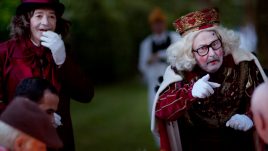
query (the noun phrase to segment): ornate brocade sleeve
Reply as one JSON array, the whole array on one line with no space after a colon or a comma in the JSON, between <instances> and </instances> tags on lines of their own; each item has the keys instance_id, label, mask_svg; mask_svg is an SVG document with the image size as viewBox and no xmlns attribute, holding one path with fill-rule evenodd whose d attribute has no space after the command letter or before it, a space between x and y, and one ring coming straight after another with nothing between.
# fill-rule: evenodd
<instances>
[{"instance_id":1,"label":"ornate brocade sleeve","mask_svg":"<svg viewBox=\"0 0 268 151\"><path fill-rule=\"evenodd\" d=\"M166 120L170 120L172 121L176 120L182 115L185 110L187 110L192 103L195 99L192 95L191 92L193 85L194 84L182 84L181 82L178 82L170 84L161 94L160 93L159 99L156 105L156 109L155 113L157 118Z\"/></svg>"}]
</instances>

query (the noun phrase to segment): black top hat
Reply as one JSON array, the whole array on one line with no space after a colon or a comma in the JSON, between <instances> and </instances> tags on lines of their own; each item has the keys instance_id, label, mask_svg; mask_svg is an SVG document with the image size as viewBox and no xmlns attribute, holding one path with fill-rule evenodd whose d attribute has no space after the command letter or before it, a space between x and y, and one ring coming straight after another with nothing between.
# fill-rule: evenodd
<instances>
[{"instance_id":1,"label":"black top hat","mask_svg":"<svg viewBox=\"0 0 268 151\"><path fill-rule=\"evenodd\" d=\"M40 8L47 7L45 8L50 8L54 9L59 16L62 16L63 13L65 8L63 4L58 1L60 0L21 0L21 4L17 7L16 14L19 15L23 14L35 9Z\"/></svg>"}]
</instances>

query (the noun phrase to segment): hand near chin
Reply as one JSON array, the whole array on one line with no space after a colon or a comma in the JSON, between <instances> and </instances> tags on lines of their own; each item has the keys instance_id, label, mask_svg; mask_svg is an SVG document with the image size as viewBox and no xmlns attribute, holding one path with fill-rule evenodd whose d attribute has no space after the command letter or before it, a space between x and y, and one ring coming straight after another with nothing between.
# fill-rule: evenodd
<instances>
[{"instance_id":1,"label":"hand near chin","mask_svg":"<svg viewBox=\"0 0 268 151\"><path fill-rule=\"evenodd\" d=\"M66 58L65 46L63 41L60 35L52 31L46 31L42 33L41 40L41 45L50 49L54 60L57 65L62 65L64 62Z\"/></svg>"}]
</instances>

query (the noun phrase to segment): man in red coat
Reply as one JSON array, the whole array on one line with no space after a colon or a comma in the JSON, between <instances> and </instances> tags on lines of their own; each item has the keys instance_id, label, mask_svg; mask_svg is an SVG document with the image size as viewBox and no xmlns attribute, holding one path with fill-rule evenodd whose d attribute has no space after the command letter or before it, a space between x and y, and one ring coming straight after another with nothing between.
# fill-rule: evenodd
<instances>
[{"instance_id":1,"label":"man in red coat","mask_svg":"<svg viewBox=\"0 0 268 151\"><path fill-rule=\"evenodd\" d=\"M63 140L64 146L63 150L75 150L72 126L70 114L70 97L80 102L89 102L93 96L93 88L86 75L81 70L77 64L73 61L66 51L64 42L61 38L67 34L70 23L61 17L64 11L64 5L57 0L22 0L20 5L17 8L16 14L13 18L11 24L11 39L1 44L0 45L0 94L0 111L3 111L12 99L14 95L17 84L26 77L40 77L49 80L57 89L59 93L60 99L59 105L57 113L59 113L62 118L63 125L57 129L60 137Z\"/></svg>"},{"instance_id":2,"label":"man in red coat","mask_svg":"<svg viewBox=\"0 0 268 151\"><path fill-rule=\"evenodd\" d=\"M168 61L172 64L167 68L161 85L156 95L152 113L152 129L154 133L160 136L161 150L170 151L235 151L240 150L247 151L251 151L255 150L254 143L254 126L250 109L250 102L253 91L260 83L268 80L263 71L257 58L252 54L239 48L239 36L233 31L225 28L219 25L219 14L217 8L208 8L202 10L191 12L181 17L174 22L175 27L182 37L182 39L170 46L167 50Z\"/></svg>"}]
</instances>

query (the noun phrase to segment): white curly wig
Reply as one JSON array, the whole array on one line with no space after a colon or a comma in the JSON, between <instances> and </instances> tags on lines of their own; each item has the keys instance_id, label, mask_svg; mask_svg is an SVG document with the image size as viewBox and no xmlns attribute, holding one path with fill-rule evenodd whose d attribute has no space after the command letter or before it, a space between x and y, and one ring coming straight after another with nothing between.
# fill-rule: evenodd
<instances>
[{"instance_id":1,"label":"white curly wig","mask_svg":"<svg viewBox=\"0 0 268 151\"><path fill-rule=\"evenodd\" d=\"M237 34L232 30L230 30L221 26L217 26L209 28L208 28L197 31L191 32L186 35L182 37L182 39L171 45L167 48L167 52L168 62L173 66L177 68L177 70L183 71L185 70L189 71L196 65L196 61L193 55L192 50L192 46L194 38L201 32L204 31L212 31L216 32L217 35L219 35L222 41L223 47L224 53L225 51L225 56L232 53L233 51L238 50L240 43L240 39L238 34Z\"/></svg>"}]
</instances>

